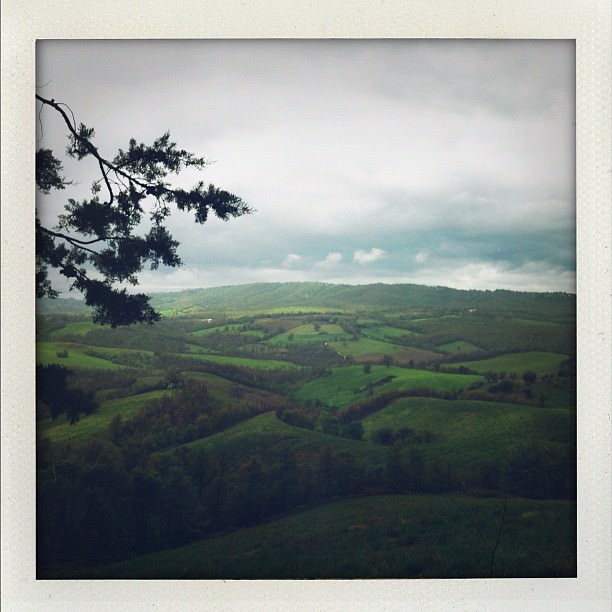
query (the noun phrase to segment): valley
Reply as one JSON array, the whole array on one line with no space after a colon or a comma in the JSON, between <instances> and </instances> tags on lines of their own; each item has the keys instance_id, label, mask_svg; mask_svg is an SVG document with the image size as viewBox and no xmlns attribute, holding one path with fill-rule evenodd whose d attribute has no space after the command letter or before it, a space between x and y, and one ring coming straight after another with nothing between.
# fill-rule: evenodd
<instances>
[{"instance_id":1,"label":"valley","mask_svg":"<svg viewBox=\"0 0 612 612\"><path fill-rule=\"evenodd\" d=\"M413 285L333 285L321 283L268 283L154 295L153 304L165 314L160 323L113 329L92 324L82 305L73 300L40 301L37 318L37 578L327 578L564 577L576 576L576 319L574 295L461 290Z\"/></svg>"}]
</instances>

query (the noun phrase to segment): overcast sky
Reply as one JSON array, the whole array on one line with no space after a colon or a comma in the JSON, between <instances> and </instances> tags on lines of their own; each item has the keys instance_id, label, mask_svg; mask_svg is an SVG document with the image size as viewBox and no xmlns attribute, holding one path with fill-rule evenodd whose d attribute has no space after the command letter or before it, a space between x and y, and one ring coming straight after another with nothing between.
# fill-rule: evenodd
<instances>
[{"instance_id":1,"label":"overcast sky","mask_svg":"<svg viewBox=\"0 0 612 612\"><path fill-rule=\"evenodd\" d=\"M148 143L168 129L179 146L212 160L202 179L241 196L257 212L225 223L212 219L200 227L185 213L175 213L170 224L185 266L142 273L140 288L148 292L265 281L404 282L472 289L507 289L575 292L575 81L574 44L570 41L388 41L44 41L38 43L37 84L41 95L69 104L78 120L96 129L95 143L108 159L132 137ZM81 185L39 200L39 215L49 223L67 196L86 196L96 168L65 160L66 173ZM44 109L37 144L63 152L66 131L53 110ZM200 177L192 175L180 180L188 187Z\"/></svg>"}]
</instances>

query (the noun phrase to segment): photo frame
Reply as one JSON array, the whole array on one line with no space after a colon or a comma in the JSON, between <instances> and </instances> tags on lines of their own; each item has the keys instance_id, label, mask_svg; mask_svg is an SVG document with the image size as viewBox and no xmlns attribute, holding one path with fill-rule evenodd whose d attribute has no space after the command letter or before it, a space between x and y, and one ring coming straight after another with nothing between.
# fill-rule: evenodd
<instances>
[{"instance_id":1,"label":"photo frame","mask_svg":"<svg viewBox=\"0 0 612 612\"><path fill-rule=\"evenodd\" d=\"M72 604L82 609L151 609L153 604L174 609L376 609L406 609L406 601L422 609L514 609L519 601L522 609L603 609L610 600L610 340L610 27L608 4L565 6L551 1L542 3L481 1L436 9L422 0L409 6L399 0L383 5L357 3L283 3L191 2L155 6L144 1L109 6L87 1L75 6L65 2L48 5L34 0L3 8L2 259L2 566L3 600L8 609L64 609ZM34 389L33 208L33 156L26 153L34 145L34 42L44 38L220 38L380 38L574 38L577 51L577 226L579 506L578 534L579 564L577 579L519 580L315 581L35 581L34 476Z\"/></svg>"}]
</instances>

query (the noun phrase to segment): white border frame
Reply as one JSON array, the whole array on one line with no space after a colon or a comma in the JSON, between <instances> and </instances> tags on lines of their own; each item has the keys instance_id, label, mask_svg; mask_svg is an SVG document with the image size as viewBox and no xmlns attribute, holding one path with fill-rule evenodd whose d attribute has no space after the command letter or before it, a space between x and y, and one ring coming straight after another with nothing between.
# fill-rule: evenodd
<instances>
[{"instance_id":1,"label":"white border frame","mask_svg":"<svg viewBox=\"0 0 612 612\"><path fill-rule=\"evenodd\" d=\"M611 248L611 59L612 21L610 0L411 0L257 0L189 0L161 2L153 0L7 0L2 3L2 553L2 601L6 610L193 610L335 610L541 610L572 611L608 610L612 600L611 530L610 421L612 372L610 287ZM47 38L427 38L575 38L577 57L577 223L579 516L578 521L578 579L533 579L372 581L35 581L34 354L34 216L33 155L35 145L34 74L35 40Z\"/></svg>"}]
</instances>

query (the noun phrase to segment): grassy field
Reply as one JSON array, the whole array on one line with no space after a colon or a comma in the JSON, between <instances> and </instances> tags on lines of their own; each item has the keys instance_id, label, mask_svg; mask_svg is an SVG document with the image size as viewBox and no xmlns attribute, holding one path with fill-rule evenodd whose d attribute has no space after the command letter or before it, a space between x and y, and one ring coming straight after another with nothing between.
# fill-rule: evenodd
<instances>
[{"instance_id":1,"label":"grassy field","mask_svg":"<svg viewBox=\"0 0 612 612\"><path fill-rule=\"evenodd\" d=\"M222 535L181 547L94 569L71 570L70 577L115 579L292 578L389 578L538 577L571 577L576 575L576 504L571 502L529 500L518 498L509 498L504 516L501 499L482 499L463 496L437 496L415 495L356 498L324 504L257 526ZM50 572L49 578L62 578L62 572ZM501 525L500 545L493 547Z\"/></svg>"},{"instance_id":2,"label":"grassy field","mask_svg":"<svg viewBox=\"0 0 612 612\"><path fill-rule=\"evenodd\" d=\"M514 372L520 375L524 372L530 370L539 375L550 373L556 373L561 362L567 359L568 355L550 352L530 351L532 352L512 353L501 355L485 360L468 361L457 363L453 363L453 366L464 366L477 372L486 372L488 371L509 373Z\"/></svg>"},{"instance_id":3,"label":"grassy field","mask_svg":"<svg viewBox=\"0 0 612 612\"><path fill-rule=\"evenodd\" d=\"M390 356L395 362L403 365L407 365L411 362L418 363L435 360L440 357L440 354L427 350L397 344L377 339L364 335L357 340L337 341L329 342L329 346L333 348L340 355L351 357L359 363L372 362L380 362L386 356Z\"/></svg>"},{"instance_id":4,"label":"grassy field","mask_svg":"<svg viewBox=\"0 0 612 612\"><path fill-rule=\"evenodd\" d=\"M480 351L481 349L477 346L469 342L462 340L447 343L437 346L436 349L448 354L465 353L471 353Z\"/></svg>"},{"instance_id":5,"label":"grassy field","mask_svg":"<svg viewBox=\"0 0 612 612\"><path fill-rule=\"evenodd\" d=\"M170 391L157 390L128 397L103 402L96 413L82 417L76 425L70 425L63 416L55 420L47 419L39 423L39 431L53 443L80 440L93 436L104 437L108 436L108 427L115 416L119 415L124 418L131 417L150 401L172 392Z\"/></svg>"},{"instance_id":6,"label":"grassy field","mask_svg":"<svg viewBox=\"0 0 612 612\"><path fill-rule=\"evenodd\" d=\"M575 412L567 409L542 409L526 406L493 402L456 400L452 401L430 398L402 398L384 409L364 419L363 424L366 440L375 430L386 428L397 430L407 427L419 432L427 431L434 435L434 441L420 446L425 458L449 461L461 476L467 477L483 464L494 459L503 460L515 449L530 444L545 447L565 442L575 437Z\"/></svg>"},{"instance_id":7,"label":"grassy field","mask_svg":"<svg viewBox=\"0 0 612 612\"><path fill-rule=\"evenodd\" d=\"M272 370L277 369L299 369L299 366L290 362L266 359L259 359L220 355L205 353L189 353L188 357L215 363L232 365L256 369ZM177 357L185 357L185 354L176 354Z\"/></svg>"},{"instance_id":8,"label":"grassy field","mask_svg":"<svg viewBox=\"0 0 612 612\"><path fill-rule=\"evenodd\" d=\"M49 336L54 337L60 337L68 335L84 335L90 331L99 327L100 326L90 321L82 321L78 322L66 323L64 326L49 333Z\"/></svg>"},{"instance_id":9,"label":"grassy field","mask_svg":"<svg viewBox=\"0 0 612 612\"><path fill-rule=\"evenodd\" d=\"M374 385L375 392L416 388L430 388L439 391L450 391L464 389L474 383L482 380L482 376L474 375L442 374L424 370L402 368L394 366L387 366L373 365L367 374L362 366L350 366L333 369L330 375L311 381L303 385L296 393L296 399L301 402L318 400L337 408L343 408L366 397L368 392L367 385ZM380 382L389 377L394 377L386 382Z\"/></svg>"},{"instance_id":10,"label":"grassy field","mask_svg":"<svg viewBox=\"0 0 612 612\"><path fill-rule=\"evenodd\" d=\"M244 324L228 324L205 328L191 332L192 335L198 337L221 333L238 333L252 337L261 338L266 334L263 330L244 330Z\"/></svg>"},{"instance_id":11,"label":"grassy field","mask_svg":"<svg viewBox=\"0 0 612 612\"><path fill-rule=\"evenodd\" d=\"M367 327L362 330L363 335L370 338L384 341L389 340L393 340L397 338L416 336L421 335L416 332L387 325L375 325Z\"/></svg>"},{"instance_id":12,"label":"grassy field","mask_svg":"<svg viewBox=\"0 0 612 612\"><path fill-rule=\"evenodd\" d=\"M92 350L92 347L66 342L56 342L46 341L37 343L36 352L36 362L42 365L57 364L70 368L91 368L114 369L120 369L125 366L118 365L107 359L87 355L85 351ZM67 352L67 357L59 357L57 353ZM99 347L95 347L96 352L100 352Z\"/></svg>"},{"instance_id":13,"label":"grassy field","mask_svg":"<svg viewBox=\"0 0 612 612\"><path fill-rule=\"evenodd\" d=\"M330 340L336 340L351 337L337 324L322 324L317 327L312 323L306 323L295 327L271 338L266 342L273 345L284 345L292 343L315 342L322 342Z\"/></svg>"},{"instance_id":14,"label":"grassy field","mask_svg":"<svg viewBox=\"0 0 612 612\"><path fill-rule=\"evenodd\" d=\"M153 355L152 351L127 348L96 346L66 342L46 341L37 343L37 363L44 365L55 363L70 368L89 368L118 369L126 367L142 367ZM66 357L61 357L57 354L67 353Z\"/></svg>"},{"instance_id":15,"label":"grassy field","mask_svg":"<svg viewBox=\"0 0 612 612\"><path fill-rule=\"evenodd\" d=\"M232 463L238 464L255 454L270 462L278 461L287 451L302 453L306 462L309 455L318 452L322 445L332 445L335 449L348 452L364 465L381 466L384 460L384 448L359 441L329 435L319 432L290 426L277 418L274 412L268 412L242 422L212 436L192 442L184 446L191 448L201 448L216 456L222 455L230 459Z\"/></svg>"},{"instance_id":16,"label":"grassy field","mask_svg":"<svg viewBox=\"0 0 612 612\"><path fill-rule=\"evenodd\" d=\"M366 337L361 337L357 340L337 341L329 343L332 348L342 355L353 357L357 357L368 354L392 355L400 353L404 350L404 346Z\"/></svg>"}]
</instances>

